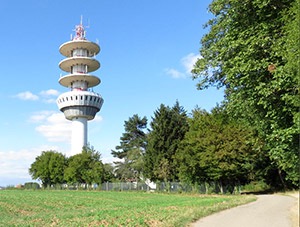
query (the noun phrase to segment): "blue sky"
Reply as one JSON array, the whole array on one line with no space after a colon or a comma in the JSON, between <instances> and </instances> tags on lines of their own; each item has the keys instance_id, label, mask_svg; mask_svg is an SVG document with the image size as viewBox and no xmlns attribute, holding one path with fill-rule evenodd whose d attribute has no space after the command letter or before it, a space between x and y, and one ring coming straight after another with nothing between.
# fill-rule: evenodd
<instances>
[{"instance_id":1,"label":"blue sky","mask_svg":"<svg viewBox=\"0 0 300 227\"><path fill-rule=\"evenodd\" d=\"M211 1L207 0L172 1L168 0L109 0L70 1L48 0L2 0L0 7L1 33L0 37L1 49L1 71L2 85L0 96L2 104L0 122L0 185L4 186L31 181L28 169L38 155L47 150L54 150L70 155L70 124L59 111L55 101L58 95L69 90L58 84L59 76L67 74L59 69L58 64L63 58L58 49L61 44L69 40L75 26L83 15L83 24L88 25L86 38L95 42L99 41L101 51L97 58L101 64L101 68L93 74L98 76L103 82L93 89L104 97L104 103L95 120L88 122L88 139L90 144L101 153L103 162L112 162L110 153L119 143L119 139L124 131L124 121L133 115L146 116L150 122L154 112L161 103L171 106L177 101L189 112L197 106L209 110L223 100L223 92L213 89L199 92L196 88L196 82L191 79L190 71L195 61L199 56L200 40L205 33L203 25L210 17L207 8Z\"/></svg>"}]
</instances>

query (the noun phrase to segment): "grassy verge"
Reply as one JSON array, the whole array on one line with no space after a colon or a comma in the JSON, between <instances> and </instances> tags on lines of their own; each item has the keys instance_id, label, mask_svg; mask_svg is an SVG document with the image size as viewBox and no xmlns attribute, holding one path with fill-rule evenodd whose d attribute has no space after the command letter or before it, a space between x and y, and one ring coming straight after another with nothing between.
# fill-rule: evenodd
<instances>
[{"instance_id":1,"label":"grassy verge","mask_svg":"<svg viewBox=\"0 0 300 227\"><path fill-rule=\"evenodd\" d=\"M2 190L0 193L0 226L184 226L202 217L218 211L249 202L256 199L252 196L228 196L169 194L165 194L134 192L113 192L79 191L56 191L38 190L34 191L28 190Z\"/></svg>"}]
</instances>

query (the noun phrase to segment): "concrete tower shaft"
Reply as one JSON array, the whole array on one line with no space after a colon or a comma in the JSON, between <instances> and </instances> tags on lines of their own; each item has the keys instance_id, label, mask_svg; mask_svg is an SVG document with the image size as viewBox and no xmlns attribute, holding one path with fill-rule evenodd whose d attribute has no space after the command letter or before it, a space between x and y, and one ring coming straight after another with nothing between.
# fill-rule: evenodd
<instances>
[{"instance_id":1,"label":"concrete tower shaft","mask_svg":"<svg viewBox=\"0 0 300 227\"><path fill-rule=\"evenodd\" d=\"M96 113L100 111L103 103L103 98L98 94L89 90L89 88L99 85L101 81L97 76L88 73L95 71L100 68L100 62L94 57L100 52L100 48L98 44L87 40L85 36L85 29L81 22L80 25L75 26L75 35L72 40L62 44L59 48L61 54L66 57L59 63L59 67L68 74L59 78L59 82L62 86L70 88L70 91L64 93L59 96L57 100L57 104L59 108L64 114L67 119L72 121L72 153L76 154L82 152L82 147L87 145L87 121L94 119Z\"/></svg>"}]
</instances>

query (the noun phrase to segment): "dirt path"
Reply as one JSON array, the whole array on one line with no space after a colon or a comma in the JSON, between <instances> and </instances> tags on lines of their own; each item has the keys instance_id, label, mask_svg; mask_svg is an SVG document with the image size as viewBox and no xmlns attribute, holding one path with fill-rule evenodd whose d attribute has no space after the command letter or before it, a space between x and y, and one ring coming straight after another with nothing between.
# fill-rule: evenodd
<instances>
[{"instance_id":1,"label":"dirt path","mask_svg":"<svg viewBox=\"0 0 300 227\"><path fill-rule=\"evenodd\" d=\"M297 198L291 196L283 195L259 195L257 201L244 205L223 211L204 218L192 224L191 226L196 227L251 227L292 227L291 209L297 205Z\"/></svg>"}]
</instances>

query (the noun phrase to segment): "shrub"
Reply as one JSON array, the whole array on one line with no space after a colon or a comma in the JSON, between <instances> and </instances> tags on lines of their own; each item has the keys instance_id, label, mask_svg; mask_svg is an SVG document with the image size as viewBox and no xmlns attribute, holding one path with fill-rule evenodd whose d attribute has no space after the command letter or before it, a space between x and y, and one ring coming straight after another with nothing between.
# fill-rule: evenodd
<instances>
[{"instance_id":1,"label":"shrub","mask_svg":"<svg viewBox=\"0 0 300 227\"><path fill-rule=\"evenodd\" d=\"M24 189L40 189L40 185L36 182L26 182L24 185Z\"/></svg>"}]
</instances>

